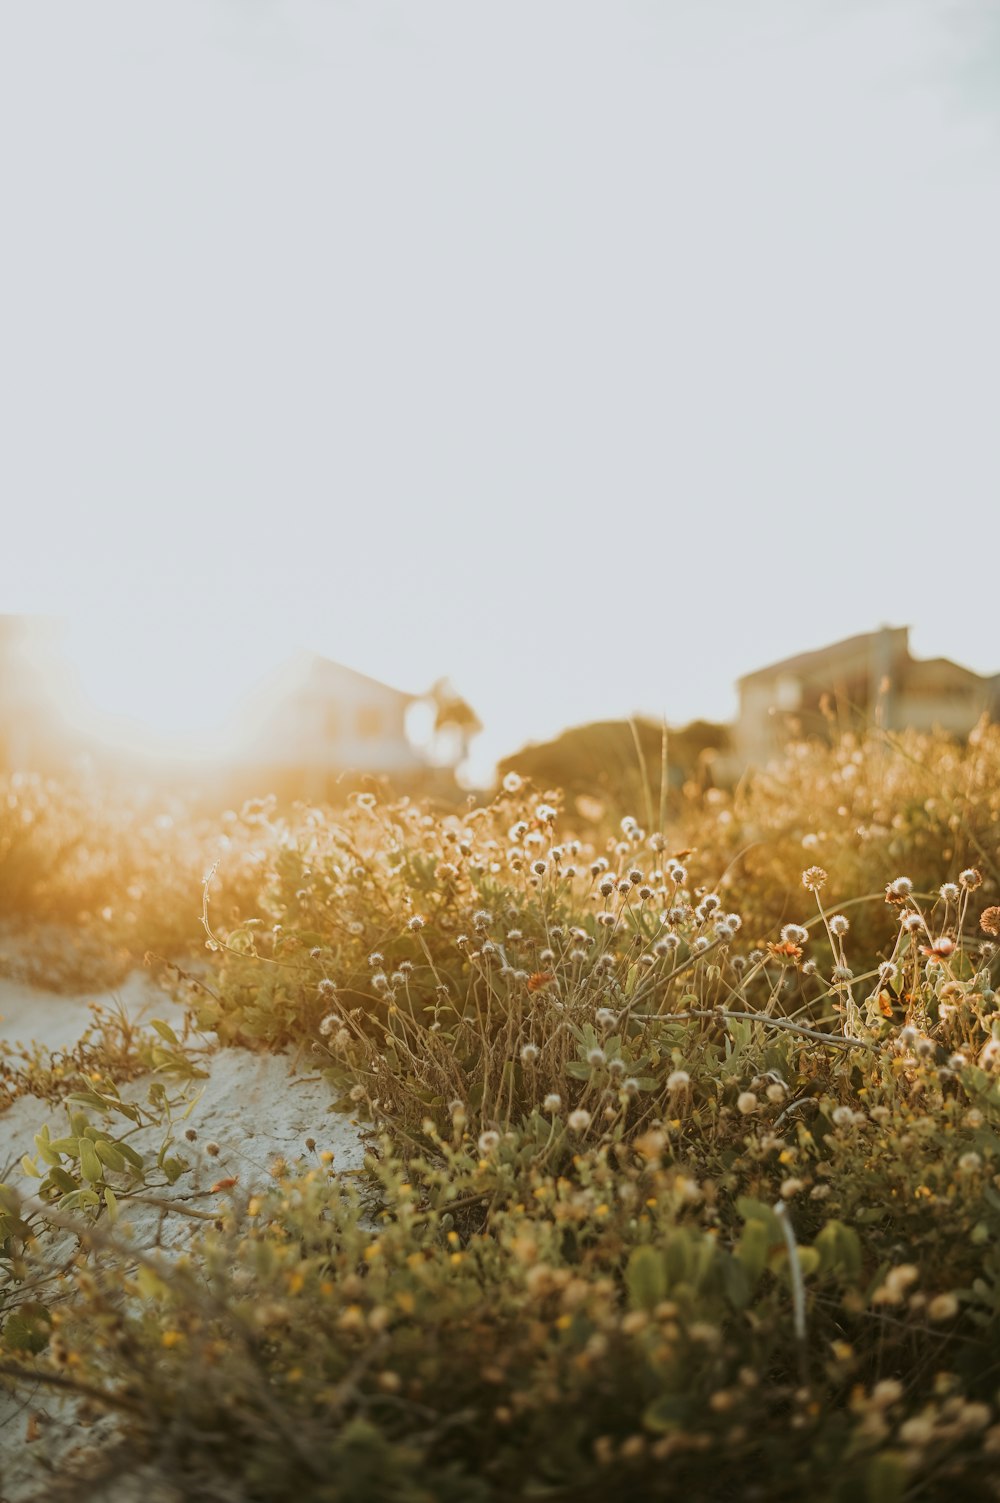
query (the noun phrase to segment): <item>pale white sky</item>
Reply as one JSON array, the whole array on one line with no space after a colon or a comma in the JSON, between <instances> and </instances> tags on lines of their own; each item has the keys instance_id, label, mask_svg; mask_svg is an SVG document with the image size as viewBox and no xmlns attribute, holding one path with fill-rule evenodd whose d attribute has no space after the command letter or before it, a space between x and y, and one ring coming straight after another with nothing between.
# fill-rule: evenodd
<instances>
[{"instance_id":1,"label":"pale white sky","mask_svg":"<svg viewBox=\"0 0 1000 1503\"><path fill-rule=\"evenodd\" d=\"M392 0L88 0L88 4L0 0L0 608L70 614L89 689L104 705L163 723L207 720L300 643L414 691L447 672L487 721L486 749L497 754L586 718L643 711L675 720L732 713L732 679L762 663L886 621L914 624L914 649L1000 670L995 594L1000 466L1000 6L968 0Z\"/></svg>"}]
</instances>

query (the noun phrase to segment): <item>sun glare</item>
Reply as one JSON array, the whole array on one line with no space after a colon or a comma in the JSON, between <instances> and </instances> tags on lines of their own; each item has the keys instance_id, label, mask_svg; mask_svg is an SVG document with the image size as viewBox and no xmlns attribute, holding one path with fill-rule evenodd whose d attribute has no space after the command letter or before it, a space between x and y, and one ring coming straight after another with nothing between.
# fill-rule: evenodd
<instances>
[{"instance_id":1,"label":"sun glare","mask_svg":"<svg viewBox=\"0 0 1000 1503\"><path fill-rule=\"evenodd\" d=\"M79 620L69 624L63 646L71 678L66 717L83 730L122 749L196 756L226 749L226 721L235 699L234 686L228 682L224 693L211 664L191 650L189 642L160 636L148 629L130 631L119 623Z\"/></svg>"}]
</instances>

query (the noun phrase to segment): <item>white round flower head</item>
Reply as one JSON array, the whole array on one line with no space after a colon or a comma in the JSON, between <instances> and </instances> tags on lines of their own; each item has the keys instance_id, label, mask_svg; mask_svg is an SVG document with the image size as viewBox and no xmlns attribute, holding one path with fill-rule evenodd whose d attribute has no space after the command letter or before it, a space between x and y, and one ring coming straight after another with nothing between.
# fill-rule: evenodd
<instances>
[{"instance_id":1,"label":"white round flower head","mask_svg":"<svg viewBox=\"0 0 1000 1503\"><path fill-rule=\"evenodd\" d=\"M615 1025L616 1020L616 1015L610 1008L602 1007L595 1012L595 1021L598 1027L602 1029L607 1029Z\"/></svg>"},{"instance_id":2,"label":"white round flower head","mask_svg":"<svg viewBox=\"0 0 1000 1503\"><path fill-rule=\"evenodd\" d=\"M923 918L919 913L911 912L907 912L902 915L901 920L901 926L904 931L911 934L923 930L925 926Z\"/></svg>"},{"instance_id":3,"label":"white round flower head","mask_svg":"<svg viewBox=\"0 0 1000 1503\"><path fill-rule=\"evenodd\" d=\"M337 1015L331 1013L322 1019L319 1025L319 1032L324 1037L329 1037L335 1028L339 1027L341 1020Z\"/></svg>"},{"instance_id":4,"label":"white round flower head","mask_svg":"<svg viewBox=\"0 0 1000 1503\"><path fill-rule=\"evenodd\" d=\"M848 1106L842 1105L835 1108L832 1113L832 1120L835 1126L841 1127L852 1126L855 1122L855 1112Z\"/></svg>"},{"instance_id":5,"label":"white round flower head","mask_svg":"<svg viewBox=\"0 0 1000 1503\"><path fill-rule=\"evenodd\" d=\"M904 899L910 896L913 890L913 883L908 877L900 876L889 883L888 887L888 891L891 896L900 899Z\"/></svg>"},{"instance_id":6,"label":"white round flower head","mask_svg":"<svg viewBox=\"0 0 1000 1503\"><path fill-rule=\"evenodd\" d=\"M540 1050L537 1044L528 1042L520 1049L520 1058L522 1063L526 1065L531 1065L537 1062L540 1056Z\"/></svg>"},{"instance_id":7,"label":"white round flower head","mask_svg":"<svg viewBox=\"0 0 1000 1503\"><path fill-rule=\"evenodd\" d=\"M557 1113L561 1108L562 1104L560 1095L556 1093L550 1093L545 1096L543 1103L543 1108L546 1113L551 1114Z\"/></svg>"},{"instance_id":8,"label":"white round flower head","mask_svg":"<svg viewBox=\"0 0 1000 1503\"><path fill-rule=\"evenodd\" d=\"M550 823L554 822L557 816L557 812L555 808L548 804L544 803L540 803L535 810L536 816L539 820L546 823Z\"/></svg>"},{"instance_id":9,"label":"white round flower head","mask_svg":"<svg viewBox=\"0 0 1000 1503\"><path fill-rule=\"evenodd\" d=\"M780 937L783 942L801 946L809 940L809 932L805 927L795 924L787 924L782 928Z\"/></svg>"},{"instance_id":10,"label":"white round flower head","mask_svg":"<svg viewBox=\"0 0 1000 1503\"><path fill-rule=\"evenodd\" d=\"M413 915L408 922L408 929L413 932L417 932L423 929L426 924L426 920L421 915Z\"/></svg>"},{"instance_id":11,"label":"white round flower head","mask_svg":"<svg viewBox=\"0 0 1000 1503\"><path fill-rule=\"evenodd\" d=\"M737 1108L741 1115L749 1115L756 1111L758 1104L758 1099L755 1093L751 1091L744 1091L739 1094L736 1104Z\"/></svg>"},{"instance_id":12,"label":"white round flower head","mask_svg":"<svg viewBox=\"0 0 1000 1503\"><path fill-rule=\"evenodd\" d=\"M833 969L831 978L834 983L841 984L846 984L853 980L854 973L848 966L838 966Z\"/></svg>"},{"instance_id":13,"label":"white round flower head","mask_svg":"<svg viewBox=\"0 0 1000 1503\"><path fill-rule=\"evenodd\" d=\"M370 954L368 958L368 963L371 968L378 969L384 965L384 957L381 952L375 951Z\"/></svg>"},{"instance_id":14,"label":"white round flower head","mask_svg":"<svg viewBox=\"0 0 1000 1503\"><path fill-rule=\"evenodd\" d=\"M523 785L522 779L516 772L510 771L503 777L503 790L509 794L515 794L520 791Z\"/></svg>"},{"instance_id":15,"label":"white round flower head","mask_svg":"<svg viewBox=\"0 0 1000 1503\"><path fill-rule=\"evenodd\" d=\"M837 937L841 937L847 933L850 927L848 919L842 914L834 914L829 921L830 932Z\"/></svg>"},{"instance_id":16,"label":"white round flower head","mask_svg":"<svg viewBox=\"0 0 1000 1503\"><path fill-rule=\"evenodd\" d=\"M939 895L944 902L953 902L957 901L960 895L960 888L954 883L944 883L939 890Z\"/></svg>"},{"instance_id":17,"label":"white round flower head","mask_svg":"<svg viewBox=\"0 0 1000 1503\"><path fill-rule=\"evenodd\" d=\"M666 1083L668 1091L672 1092L686 1090L690 1084L690 1078L689 1073L682 1069L678 1069L673 1071L668 1077Z\"/></svg>"},{"instance_id":18,"label":"white round flower head","mask_svg":"<svg viewBox=\"0 0 1000 1503\"><path fill-rule=\"evenodd\" d=\"M622 1084L622 1089L628 1096L633 1097L639 1094L641 1087L640 1081L635 1077L627 1077Z\"/></svg>"},{"instance_id":19,"label":"white round flower head","mask_svg":"<svg viewBox=\"0 0 1000 1503\"><path fill-rule=\"evenodd\" d=\"M981 873L975 868L969 868L962 871L959 875L959 884L964 888L968 890L973 890L981 886L983 879Z\"/></svg>"},{"instance_id":20,"label":"white round flower head","mask_svg":"<svg viewBox=\"0 0 1000 1503\"><path fill-rule=\"evenodd\" d=\"M704 952L709 946L709 940L704 936L697 936L691 944L692 953L697 954Z\"/></svg>"},{"instance_id":21,"label":"white round flower head","mask_svg":"<svg viewBox=\"0 0 1000 1503\"><path fill-rule=\"evenodd\" d=\"M960 1156L957 1167L962 1174L970 1174L974 1173L981 1168L982 1164L981 1156L976 1151L968 1151Z\"/></svg>"},{"instance_id":22,"label":"white round flower head","mask_svg":"<svg viewBox=\"0 0 1000 1503\"><path fill-rule=\"evenodd\" d=\"M589 1128L592 1119L590 1113L584 1109L578 1108L571 1113L567 1119L567 1124L570 1130L577 1134L582 1134Z\"/></svg>"},{"instance_id":23,"label":"white round flower head","mask_svg":"<svg viewBox=\"0 0 1000 1503\"><path fill-rule=\"evenodd\" d=\"M538 876L544 876L548 869L547 862L542 859L537 859L532 865L532 872Z\"/></svg>"},{"instance_id":24,"label":"white round flower head","mask_svg":"<svg viewBox=\"0 0 1000 1503\"><path fill-rule=\"evenodd\" d=\"M482 1132L478 1140L478 1148L481 1156L486 1157L500 1143L500 1134L492 1130Z\"/></svg>"},{"instance_id":25,"label":"white round flower head","mask_svg":"<svg viewBox=\"0 0 1000 1503\"><path fill-rule=\"evenodd\" d=\"M595 1047L588 1051L586 1058L589 1065L593 1068L597 1068L603 1065L607 1059L604 1050L599 1047Z\"/></svg>"}]
</instances>

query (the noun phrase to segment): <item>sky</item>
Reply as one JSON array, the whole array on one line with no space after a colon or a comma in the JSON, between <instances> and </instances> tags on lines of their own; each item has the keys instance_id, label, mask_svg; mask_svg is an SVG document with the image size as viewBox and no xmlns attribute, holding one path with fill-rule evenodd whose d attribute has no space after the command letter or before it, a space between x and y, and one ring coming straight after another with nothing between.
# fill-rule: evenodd
<instances>
[{"instance_id":1,"label":"sky","mask_svg":"<svg viewBox=\"0 0 1000 1503\"><path fill-rule=\"evenodd\" d=\"M733 714L735 677L773 660L884 623L911 624L914 651L1000 671L994 580L1000 471L1000 7L985 0L294 0L0 0L0 610L60 613L86 692L102 707L169 730L206 725L301 645L414 692L447 674L485 721L481 761L588 719L642 712L674 722Z\"/></svg>"}]
</instances>

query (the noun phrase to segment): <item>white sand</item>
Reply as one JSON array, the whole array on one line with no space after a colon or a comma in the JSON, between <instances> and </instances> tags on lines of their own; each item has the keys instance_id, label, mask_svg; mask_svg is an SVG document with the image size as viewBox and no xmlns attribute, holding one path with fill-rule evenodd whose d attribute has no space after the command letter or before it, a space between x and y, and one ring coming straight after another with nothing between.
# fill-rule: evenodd
<instances>
[{"instance_id":1,"label":"white sand","mask_svg":"<svg viewBox=\"0 0 1000 1503\"><path fill-rule=\"evenodd\" d=\"M237 1176L241 1192L264 1186L272 1161L280 1155L292 1162L307 1154L305 1138L315 1138L318 1150L333 1150L335 1169L354 1172L362 1167L364 1154L358 1127L342 1114L329 1112L331 1093L327 1084L313 1075L297 1075L288 1056L261 1055L227 1047L204 1056L209 1078L188 1083L198 1100L187 1118L176 1125L173 1151L192 1166L171 1186L148 1192L178 1205L177 1212L122 1201L120 1224L130 1224L135 1246L183 1247L192 1222L182 1214L183 1198L226 1177ZM0 1499L7 1503L56 1498L53 1462L62 1475L75 1456L81 1461L87 1449L106 1444L114 1422L104 1418L88 1432L76 1422L73 1405L42 1392L14 1401L0 1389ZM33 1037L56 1049L72 1045L90 1020L87 1001L120 997L134 1018L160 1016L176 1024L179 1011L166 995L139 973L113 994L71 998L0 980L0 1032L23 1042ZM48 1121L54 1137L66 1133L64 1110L31 1097L18 1098L0 1117L0 1175L25 1194L34 1182L21 1176L20 1155L34 1153L34 1135ZM113 1490L114 1503L156 1503L154 1479ZM129 1143L155 1161L164 1129L150 1126L129 1137ZM153 1077L144 1077L123 1088L123 1096L143 1104ZM38 1440L26 1442L26 1426L29 1414L38 1414ZM113 1117L108 1126L115 1137L130 1125L123 1118ZM219 1146L216 1157L204 1153L209 1141ZM196 1142L185 1141L186 1128L196 1131ZM176 1093L177 1081L165 1080L171 1095ZM216 1202L200 1200L193 1203L201 1208ZM113 1499L102 1490L92 1497Z\"/></svg>"}]
</instances>

